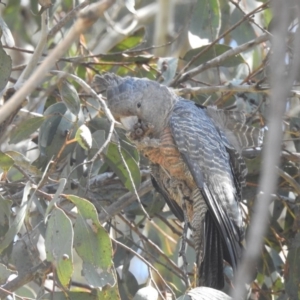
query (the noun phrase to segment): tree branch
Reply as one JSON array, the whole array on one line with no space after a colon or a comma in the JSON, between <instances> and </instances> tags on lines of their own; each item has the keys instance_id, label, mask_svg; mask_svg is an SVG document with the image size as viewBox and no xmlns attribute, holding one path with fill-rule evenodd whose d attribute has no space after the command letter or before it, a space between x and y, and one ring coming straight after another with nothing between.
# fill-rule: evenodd
<instances>
[{"instance_id":1,"label":"tree branch","mask_svg":"<svg viewBox=\"0 0 300 300\"><path fill-rule=\"evenodd\" d=\"M222 62L226 61L227 59L240 53L250 49L255 46L266 41L270 38L269 34L263 34L255 39L239 46L233 49L231 49L211 60L202 64L201 65L186 72L181 75L177 81L177 83L180 83L187 80L190 77L192 77L208 69L219 66Z\"/></svg>"},{"instance_id":2,"label":"tree branch","mask_svg":"<svg viewBox=\"0 0 300 300\"><path fill-rule=\"evenodd\" d=\"M269 205L271 201L271 195L275 193L278 176L277 166L279 165L280 159L282 140L283 136L282 123L283 118L286 107L286 100L288 96L299 66L299 56L291 63L288 77L286 74L286 37L288 33L289 17L289 10L292 0L283 3L281 0L275 0L271 2L275 21L274 24L272 43L273 47L273 52L271 56L271 65L270 80L272 91L271 90L270 110L268 128L268 133L263 151L263 156L261 170L261 177L259 185L259 192L254 207L254 214L251 221L247 246L244 257L235 277L235 289L233 292L233 298L237 300L245 297L245 283L250 281L263 244L263 239L268 225ZM297 51L300 47L299 27L295 35L294 50ZM299 17L299 8L297 12Z\"/></svg>"},{"instance_id":3,"label":"tree branch","mask_svg":"<svg viewBox=\"0 0 300 300\"><path fill-rule=\"evenodd\" d=\"M114 0L103 0L102 2L96 3L92 5L86 10L80 14L78 19L74 25L70 30L64 40L59 43L56 47L36 70L28 80L2 107L0 111L0 125L4 122L18 106L20 106L24 98L30 94L43 80L48 71L53 67L58 59L62 57L67 50L71 45L79 36L82 33L88 28L92 26L93 24L103 12L115 2Z\"/></svg>"}]
</instances>

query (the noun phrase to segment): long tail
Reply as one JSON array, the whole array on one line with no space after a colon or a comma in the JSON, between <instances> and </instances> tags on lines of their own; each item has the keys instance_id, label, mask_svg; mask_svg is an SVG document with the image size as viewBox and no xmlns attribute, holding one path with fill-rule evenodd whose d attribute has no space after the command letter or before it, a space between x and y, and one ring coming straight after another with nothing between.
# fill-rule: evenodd
<instances>
[{"instance_id":1,"label":"long tail","mask_svg":"<svg viewBox=\"0 0 300 300\"><path fill-rule=\"evenodd\" d=\"M209 211L205 215L205 226L204 233L205 231L204 254L201 262L197 261L198 271L198 286L205 286L217 289L222 289L224 286L223 263L224 251L224 245L221 236L217 227ZM197 260L201 259L197 254Z\"/></svg>"}]
</instances>

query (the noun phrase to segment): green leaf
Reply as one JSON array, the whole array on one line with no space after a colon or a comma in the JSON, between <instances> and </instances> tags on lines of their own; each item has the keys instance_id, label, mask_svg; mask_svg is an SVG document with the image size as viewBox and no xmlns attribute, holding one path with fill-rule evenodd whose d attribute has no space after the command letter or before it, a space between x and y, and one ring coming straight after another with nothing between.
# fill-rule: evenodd
<instances>
[{"instance_id":1,"label":"green leaf","mask_svg":"<svg viewBox=\"0 0 300 300\"><path fill-rule=\"evenodd\" d=\"M12 61L10 56L6 54L7 53L3 50L1 42L0 43L0 92L4 89L9 79L11 72L12 65Z\"/></svg>"},{"instance_id":2,"label":"green leaf","mask_svg":"<svg viewBox=\"0 0 300 300\"><path fill-rule=\"evenodd\" d=\"M59 184L57 188L56 192L49 204L46 210L44 218L45 218L45 223L47 222L48 216L52 209L59 199L60 195L63 193L65 186L67 182L68 181L64 178L60 178L59 180Z\"/></svg>"},{"instance_id":3,"label":"green leaf","mask_svg":"<svg viewBox=\"0 0 300 300\"><path fill-rule=\"evenodd\" d=\"M0 151L0 168L5 172L7 172L14 164L14 160L8 155L7 154Z\"/></svg>"},{"instance_id":4,"label":"green leaf","mask_svg":"<svg viewBox=\"0 0 300 300\"><path fill-rule=\"evenodd\" d=\"M98 299L101 300L116 300L121 299L119 293L118 286L116 285L112 287L106 287L100 291L99 290L97 291Z\"/></svg>"},{"instance_id":5,"label":"green leaf","mask_svg":"<svg viewBox=\"0 0 300 300\"><path fill-rule=\"evenodd\" d=\"M44 113L44 116L48 116L41 126L39 137L39 145L40 151L43 151L46 147L50 145L53 139L53 137L61 120L63 116L67 110L67 108L65 104L61 102L52 105L47 108Z\"/></svg>"},{"instance_id":6,"label":"green leaf","mask_svg":"<svg viewBox=\"0 0 300 300\"><path fill-rule=\"evenodd\" d=\"M101 105L99 101L93 97L89 97L85 99L84 104L83 112L85 117L88 121L95 118L99 113L101 109Z\"/></svg>"},{"instance_id":7,"label":"green leaf","mask_svg":"<svg viewBox=\"0 0 300 300\"><path fill-rule=\"evenodd\" d=\"M45 244L47 259L49 261L53 264L55 268L55 272L60 283L64 289L68 289L69 282L70 282L73 271L73 258L72 254L73 238L73 231L72 224L70 220L65 213L61 209L56 207L57 208L53 211L49 220L46 232Z\"/></svg>"},{"instance_id":8,"label":"green leaf","mask_svg":"<svg viewBox=\"0 0 300 300\"><path fill-rule=\"evenodd\" d=\"M18 233L22 226L25 218L28 201L27 200L31 189L31 185L28 181L24 189L22 201L20 208L15 217L13 221L10 225L9 229L0 243L0 254L8 247L13 240L16 234Z\"/></svg>"},{"instance_id":9,"label":"green leaf","mask_svg":"<svg viewBox=\"0 0 300 300\"><path fill-rule=\"evenodd\" d=\"M34 117L26 120L20 125L15 128L14 129L10 135L10 144L15 144L29 137L29 135L33 133L40 128L45 119L45 117Z\"/></svg>"},{"instance_id":10,"label":"green leaf","mask_svg":"<svg viewBox=\"0 0 300 300\"><path fill-rule=\"evenodd\" d=\"M23 170L26 174L36 176L40 176L41 174L40 170L39 170L34 166L31 163L29 159L22 154L18 152L14 151L8 151L4 153L8 155L14 160L14 165L18 167Z\"/></svg>"},{"instance_id":11,"label":"green leaf","mask_svg":"<svg viewBox=\"0 0 300 300\"><path fill-rule=\"evenodd\" d=\"M61 97L62 100L70 111L76 116L79 114L80 108L80 99L76 90L75 87L65 80L63 80L59 82L58 85L60 91Z\"/></svg>"},{"instance_id":12,"label":"green leaf","mask_svg":"<svg viewBox=\"0 0 300 300\"><path fill-rule=\"evenodd\" d=\"M9 269L4 265L2 264L0 264L0 285L2 285L6 283L9 276L13 274L17 274L17 272Z\"/></svg>"},{"instance_id":13,"label":"green leaf","mask_svg":"<svg viewBox=\"0 0 300 300\"><path fill-rule=\"evenodd\" d=\"M45 113L52 115L45 120L41 127L39 137L39 143L40 155L38 159L33 163L39 168L44 168L52 157L54 157L58 154L65 142L67 134L70 133L70 139L74 138L75 134L75 129L82 124L82 120L77 118L75 115L70 112L63 103L56 103L48 108ZM62 159L74 150L76 143L71 143L66 146L61 154L60 159Z\"/></svg>"},{"instance_id":14,"label":"green leaf","mask_svg":"<svg viewBox=\"0 0 300 300\"><path fill-rule=\"evenodd\" d=\"M86 150L90 150L92 147L92 136L90 131L88 127L84 124L78 128L78 129L75 135L75 138L76 140L82 148Z\"/></svg>"},{"instance_id":15,"label":"green leaf","mask_svg":"<svg viewBox=\"0 0 300 300\"><path fill-rule=\"evenodd\" d=\"M232 39L234 39L238 45L248 42L257 37L253 27L250 22L244 22L241 24L232 31L231 35ZM234 9L231 14L230 19L230 26L234 25L244 17L243 13L237 8L234 8Z\"/></svg>"},{"instance_id":16,"label":"green leaf","mask_svg":"<svg viewBox=\"0 0 300 300\"><path fill-rule=\"evenodd\" d=\"M108 146L107 152L104 156L105 161L113 170L118 176L123 183L126 188L132 192L134 191L134 189L130 176L119 152L118 147L115 143L110 143ZM137 188L139 187L141 180L140 172L139 167L137 163L133 158L125 149L121 149L121 152L131 174L132 179L135 186Z\"/></svg>"},{"instance_id":17,"label":"green leaf","mask_svg":"<svg viewBox=\"0 0 300 300\"><path fill-rule=\"evenodd\" d=\"M232 49L232 48L226 45L225 45L218 44L214 46L208 51L207 51L198 58L193 62L193 65L200 65L222 54L227 51ZM237 56L231 57L221 63L220 66L229 67L233 67L245 62L243 58L239 53ZM206 45L201 47L193 49L188 51L183 58L187 62L193 59L193 57L197 55L203 51L209 45Z\"/></svg>"},{"instance_id":18,"label":"green leaf","mask_svg":"<svg viewBox=\"0 0 300 300\"><path fill-rule=\"evenodd\" d=\"M99 221L96 209L93 204L86 200L73 195L68 195L65 197L75 204L78 210L78 215L74 227L74 248L83 261L82 273L89 284L95 287L103 287L108 284L112 286L116 284L116 279L112 259L112 248L111 241L107 232L101 225Z\"/></svg>"},{"instance_id":19,"label":"green leaf","mask_svg":"<svg viewBox=\"0 0 300 300\"><path fill-rule=\"evenodd\" d=\"M118 44L109 51L112 52L121 52L126 50L131 49L137 46L143 41L145 33L145 29L146 28L142 27L124 39Z\"/></svg>"},{"instance_id":20,"label":"green leaf","mask_svg":"<svg viewBox=\"0 0 300 300\"><path fill-rule=\"evenodd\" d=\"M212 42L219 34L220 29L221 25L221 15L219 1L217 0L206 0L208 1L196 0L196 4L193 8L193 13L192 17L190 21L190 29L191 33L198 36L202 39L207 39Z\"/></svg>"},{"instance_id":21,"label":"green leaf","mask_svg":"<svg viewBox=\"0 0 300 300\"><path fill-rule=\"evenodd\" d=\"M92 138L93 140L92 144L92 148L94 148L98 150L99 150L104 143L105 141L105 130L98 130L94 132L93 131Z\"/></svg>"}]
</instances>

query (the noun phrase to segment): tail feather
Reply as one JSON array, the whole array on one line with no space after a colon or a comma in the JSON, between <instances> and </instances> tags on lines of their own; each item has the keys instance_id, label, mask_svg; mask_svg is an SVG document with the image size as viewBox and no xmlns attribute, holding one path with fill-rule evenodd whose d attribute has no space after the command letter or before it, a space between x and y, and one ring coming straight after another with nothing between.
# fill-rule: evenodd
<instances>
[{"instance_id":1,"label":"tail feather","mask_svg":"<svg viewBox=\"0 0 300 300\"><path fill-rule=\"evenodd\" d=\"M224 247L222 239L218 229L214 222L210 212L207 212L205 218L205 244L204 255L201 263L196 263L199 267L198 282L198 286L205 286L217 289L222 289L224 286L223 261L224 251Z\"/></svg>"}]
</instances>

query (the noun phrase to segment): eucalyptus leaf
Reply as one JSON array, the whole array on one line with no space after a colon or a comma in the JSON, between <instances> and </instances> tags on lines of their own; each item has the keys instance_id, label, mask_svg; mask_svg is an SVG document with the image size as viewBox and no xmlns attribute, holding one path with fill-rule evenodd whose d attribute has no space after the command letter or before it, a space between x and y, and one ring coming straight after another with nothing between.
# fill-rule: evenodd
<instances>
[{"instance_id":1,"label":"eucalyptus leaf","mask_svg":"<svg viewBox=\"0 0 300 300\"><path fill-rule=\"evenodd\" d=\"M111 241L108 234L99 222L97 212L93 204L86 200L73 195L67 195L66 197L74 204L76 205L78 212L74 227L74 248L83 261L82 272L83 275L89 284L95 287L103 287L108 284L112 286L116 284L116 279L112 259L112 248Z\"/></svg>"},{"instance_id":2,"label":"eucalyptus leaf","mask_svg":"<svg viewBox=\"0 0 300 300\"><path fill-rule=\"evenodd\" d=\"M48 216L49 214L52 210L54 206L58 201L60 196L63 192L64 189L67 182L66 178L60 178L59 181L59 183L55 194L49 204L45 213L44 219L45 217L45 223L47 222Z\"/></svg>"},{"instance_id":3,"label":"eucalyptus leaf","mask_svg":"<svg viewBox=\"0 0 300 300\"><path fill-rule=\"evenodd\" d=\"M145 33L145 29L146 28L142 27L141 28L137 30L127 37L126 37L118 44L111 49L110 52L119 52L134 48L135 47L137 46L143 41Z\"/></svg>"},{"instance_id":4,"label":"eucalyptus leaf","mask_svg":"<svg viewBox=\"0 0 300 300\"><path fill-rule=\"evenodd\" d=\"M42 125L40 131L39 146L40 152L40 156L34 164L39 168L44 168L50 160L51 158L56 157L60 153L59 159L61 160L74 150L76 143L70 143L65 146L64 145L66 142L67 137L69 134L69 139L73 139L75 135L77 128L83 123L82 119L77 117L68 110L63 103L57 103L51 106L51 111L48 112L49 107L46 112L52 115L52 117L46 119ZM55 112L61 107L63 112L65 107L65 114ZM64 147L63 151L61 152L62 147ZM79 114L80 117L83 114Z\"/></svg>"},{"instance_id":5,"label":"eucalyptus leaf","mask_svg":"<svg viewBox=\"0 0 300 300\"><path fill-rule=\"evenodd\" d=\"M67 107L71 112L73 114L76 116L79 114L80 108L80 100L77 92L74 86L67 81L65 80L61 80L58 84L58 85L60 92L62 101L64 102Z\"/></svg>"},{"instance_id":6,"label":"eucalyptus leaf","mask_svg":"<svg viewBox=\"0 0 300 300\"><path fill-rule=\"evenodd\" d=\"M18 233L22 226L25 218L27 207L28 202L27 200L31 190L31 185L28 181L24 189L22 201L20 208L17 213L13 221L4 237L1 239L0 244L0 254L8 247L13 240L16 234Z\"/></svg>"},{"instance_id":7,"label":"eucalyptus leaf","mask_svg":"<svg viewBox=\"0 0 300 300\"><path fill-rule=\"evenodd\" d=\"M205 52L193 62L193 65L200 65L232 49L232 48L226 45L219 44L215 44L212 48ZM220 66L229 67L233 67L245 62L243 58L240 54L237 55L232 57L228 57L228 59L224 61L220 64ZM190 50L184 55L183 60L187 61L187 62L191 61L194 57L203 51L209 46L207 45L201 47Z\"/></svg>"},{"instance_id":8,"label":"eucalyptus leaf","mask_svg":"<svg viewBox=\"0 0 300 300\"><path fill-rule=\"evenodd\" d=\"M4 89L8 81L11 74L12 62L12 60L10 56L3 50L2 45L0 42L0 92Z\"/></svg>"},{"instance_id":9,"label":"eucalyptus leaf","mask_svg":"<svg viewBox=\"0 0 300 300\"><path fill-rule=\"evenodd\" d=\"M8 155L14 160L14 165L18 167L23 170L26 174L34 176L41 176L41 172L36 167L31 164L30 160L21 153L14 151L6 151L8 152L4 152Z\"/></svg>"},{"instance_id":10,"label":"eucalyptus leaf","mask_svg":"<svg viewBox=\"0 0 300 300\"><path fill-rule=\"evenodd\" d=\"M10 275L18 273L16 271L9 269L4 265L0 263L0 285L2 285L6 283Z\"/></svg>"},{"instance_id":11,"label":"eucalyptus leaf","mask_svg":"<svg viewBox=\"0 0 300 300\"><path fill-rule=\"evenodd\" d=\"M72 252L73 240L73 229L72 224L70 220L64 212L60 208L56 207L51 214L48 224L46 232L45 244L47 259L48 261L52 262L55 267L55 272L58 279L63 288L67 289L70 282L73 271L73 256Z\"/></svg>"},{"instance_id":12,"label":"eucalyptus leaf","mask_svg":"<svg viewBox=\"0 0 300 300\"><path fill-rule=\"evenodd\" d=\"M208 39L208 41L213 41L219 34L221 26L221 15L219 1L217 0L206 0L208 1L197 0L195 5L193 8L193 13L192 17L190 21L190 25L189 30L195 35L197 35L203 39Z\"/></svg>"},{"instance_id":13,"label":"eucalyptus leaf","mask_svg":"<svg viewBox=\"0 0 300 300\"><path fill-rule=\"evenodd\" d=\"M46 118L44 117L33 117L22 122L22 124L13 129L12 133L10 135L10 144L15 144L27 138L33 133L38 130Z\"/></svg>"},{"instance_id":14,"label":"eucalyptus leaf","mask_svg":"<svg viewBox=\"0 0 300 300\"><path fill-rule=\"evenodd\" d=\"M12 157L7 154L0 151L0 168L4 171L6 172L14 165L14 161Z\"/></svg>"},{"instance_id":15,"label":"eucalyptus leaf","mask_svg":"<svg viewBox=\"0 0 300 300\"><path fill-rule=\"evenodd\" d=\"M92 147L92 135L88 127L84 124L78 128L78 129L75 135L75 138L76 140L82 148L86 150L90 150Z\"/></svg>"},{"instance_id":16,"label":"eucalyptus leaf","mask_svg":"<svg viewBox=\"0 0 300 300\"><path fill-rule=\"evenodd\" d=\"M115 143L109 143L107 151L104 155L105 162L109 165L118 176L123 183L125 187L129 190L133 192L134 190L133 183L137 189L140 185L141 179L140 172L138 164L126 150L122 148L121 151L123 157L128 167L129 173L127 169L119 152L118 147Z\"/></svg>"}]
</instances>

